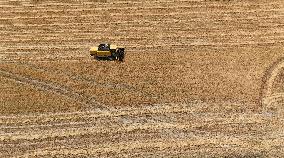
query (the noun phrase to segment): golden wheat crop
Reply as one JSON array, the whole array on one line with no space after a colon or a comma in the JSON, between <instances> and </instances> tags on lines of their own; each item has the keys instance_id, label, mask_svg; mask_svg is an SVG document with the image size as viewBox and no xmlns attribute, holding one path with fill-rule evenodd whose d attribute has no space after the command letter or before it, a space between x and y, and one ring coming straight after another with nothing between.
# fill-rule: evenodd
<instances>
[{"instance_id":1,"label":"golden wheat crop","mask_svg":"<svg viewBox=\"0 0 284 158\"><path fill-rule=\"evenodd\" d=\"M274 111L267 111L260 102L265 98L274 106L282 107L283 77L281 63L275 62L284 57L284 4L282 0L267 1L263 0L238 0L222 1L192 0L159 0L155 1L117 0L110 1L104 0L74 0L66 1L44 0L8 0L0 2L0 148L0 157L213 157L284 157L283 115ZM102 42L109 42L124 46L126 50L126 60L122 63L107 61L96 61L89 56L88 48Z\"/></svg>"}]
</instances>

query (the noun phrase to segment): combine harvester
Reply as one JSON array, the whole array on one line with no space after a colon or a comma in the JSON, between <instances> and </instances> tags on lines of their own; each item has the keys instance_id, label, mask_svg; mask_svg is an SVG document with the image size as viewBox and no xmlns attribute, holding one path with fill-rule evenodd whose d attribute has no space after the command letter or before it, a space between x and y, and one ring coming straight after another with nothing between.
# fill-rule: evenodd
<instances>
[{"instance_id":1,"label":"combine harvester","mask_svg":"<svg viewBox=\"0 0 284 158\"><path fill-rule=\"evenodd\" d=\"M101 44L97 47L92 47L90 50L90 55L94 57L95 59L99 60L103 59L114 60L123 61L125 56L124 48L122 47L118 47L118 46L106 43L105 44Z\"/></svg>"}]
</instances>

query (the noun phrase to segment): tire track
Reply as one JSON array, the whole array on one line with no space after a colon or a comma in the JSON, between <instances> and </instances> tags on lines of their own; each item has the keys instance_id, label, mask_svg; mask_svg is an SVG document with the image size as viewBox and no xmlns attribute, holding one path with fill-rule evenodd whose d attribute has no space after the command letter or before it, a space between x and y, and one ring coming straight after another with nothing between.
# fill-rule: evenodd
<instances>
[{"instance_id":1,"label":"tire track","mask_svg":"<svg viewBox=\"0 0 284 158\"><path fill-rule=\"evenodd\" d=\"M171 109L163 110L165 109L161 109L154 111L145 111L141 110L126 112L121 111L114 113L110 113L109 115L93 113L82 113L79 115L63 116L57 117L51 116L43 117L39 116L39 118L19 118L11 120L2 118L0 127L4 130L14 130L21 129L23 130L31 128L38 128L42 129L46 127L58 128L69 125L70 127L72 126L98 124L103 124L102 121L113 122L122 126L123 124L147 122L165 122L182 121L182 122L186 120L190 122L191 121L199 118L205 121L205 122L212 121L202 114L193 114L191 109ZM248 116L248 114L232 117L218 118L219 114L213 114L207 113L207 117L214 117L216 122L222 121L226 119L228 121L232 119L241 119L244 121L248 121L254 119L258 120L265 116L261 115L256 115ZM179 120L180 116L179 115L185 116L183 120ZM240 118L244 116L248 118Z\"/></svg>"},{"instance_id":2,"label":"tire track","mask_svg":"<svg viewBox=\"0 0 284 158\"><path fill-rule=\"evenodd\" d=\"M199 115L193 116L199 120L190 122L185 121L178 123L172 120L173 121L168 122L161 118L162 122L158 121L150 122L130 123L124 126L118 123L112 123L112 126L104 125L105 126L97 125L91 125L77 127L75 128L71 126L58 129L54 128L43 130L39 130L32 128L28 131L20 129L18 131L11 133L7 133L0 137L7 143L16 141L18 145L25 146L36 146L35 150L41 150L53 151L55 147L47 148L41 148L43 144L49 144L56 140L57 143L67 141L73 140L75 139L84 141L83 136L98 135L106 135L107 138L112 138L111 135L115 138L120 135L125 135L128 139L133 133L136 133L138 137L142 132L150 133L163 132L159 134L166 136L161 141L167 140L170 138L181 138L183 141L189 138L198 141L206 139L212 134L217 132L207 127L213 127L221 131L217 133L217 137L224 138L225 134L224 127L234 131L239 131L240 128L249 128L250 132L246 130L239 133L231 134L230 137L237 139L243 138L252 139L250 135L253 130L255 134L252 136L256 139L264 133L263 128L265 125L270 123L269 118L267 121L267 116L261 115L253 115L241 113L237 113L237 115L225 115L229 118L224 118L224 113L220 113L211 115L207 113L202 115L202 111L200 111L201 118ZM134 139L126 142L131 144L132 140L139 141L148 141L152 143L155 142L149 135L143 140L139 140L137 136L132 138ZM103 149L102 144L98 144L99 146L93 146L89 149L99 148L97 149ZM62 149L66 148L69 149L73 148L69 145L61 145L60 148ZM187 132L194 131L194 135L189 135L190 137L183 135ZM112 141L103 140L108 148ZM18 155L20 155L34 152L34 150L30 151L25 151ZM176 114L186 116L187 116L187 113L181 112ZM149 119L149 114L145 114L146 119ZM159 112L161 111L157 108L154 108ZM222 128L217 128L220 124ZM196 114L196 112L192 112L192 114ZM75 149L78 149L77 144ZM255 135L256 130L258 134ZM170 132L174 130L174 133ZM98 121L100 123L104 122ZM95 139L100 139L96 137Z\"/></svg>"},{"instance_id":3,"label":"tire track","mask_svg":"<svg viewBox=\"0 0 284 158\"><path fill-rule=\"evenodd\" d=\"M33 122L44 121L48 122L54 120L59 119L59 120L68 118L69 119L76 118L74 119L88 117L92 118L109 117L115 116L113 117L124 116L137 116L149 114L156 114L179 113L187 113L197 115L200 117L203 116L210 116L209 113L203 114L203 110L209 111L211 110L215 112L212 114L221 114L226 109L220 109L219 105L213 104L209 104L197 101L185 104L176 104L172 103L168 104L161 104L141 105L137 106L119 107L108 107L108 109L99 109L82 111L72 112L68 112L46 113L33 114L5 115L0 115L0 119L3 124L4 122L11 123L20 121L20 123L29 122L28 120L33 120ZM247 108L243 105L233 105L230 103L230 105L234 106L241 106L244 111ZM213 110L216 108L221 110L217 112ZM44 120L49 117L52 120ZM225 105L229 103L219 103ZM252 111L246 110L246 111L250 113Z\"/></svg>"},{"instance_id":4,"label":"tire track","mask_svg":"<svg viewBox=\"0 0 284 158\"><path fill-rule=\"evenodd\" d=\"M54 113L38 114L20 115L16 115L0 116L1 124L13 124L18 122L18 123L22 124L39 123L37 122L47 123L59 121L65 121L63 120L69 121L81 119L83 120L86 119L109 118L113 117L136 116L150 115L155 114L159 114L164 115L170 113L184 113L182 114L191 113L195 113L199 111L202 111L202 108L200 109L194 109L189 105L175 105L171 104L171 105L162 104L156 105L158 104L154 105L135 107L126 107L114 108L110 108L107 110L102 110L98 111L96 110L90 111L86 111L63 113Z\"/></svg>"},{"instance_id":5,"label":"tire track","mask_svg":"<svg viewBox=\"0 0 284 158\"><path fill-rule=\"evenodd\" d=\"M89 126L91 127L69 128L54 129L40 130L32 130L24 132L20 130L9 133L2 134L0 137L0 141L10 140L38 140L47 138L52 139L50 138L66 137L82 135L91 134L106 133L110 134L121 133L126 132L124 133L129 133L138 130L153 130L157 131L157 130L173 128L181 130L185 130L185 129L194 127L194 125L178 124L174 124L162 122L163 123L144 123L138 124L140 123L130 125L123 127L121 127L114 125L107 128L105 127L96 127ZM198 123L195 127L199 127Z\"/></svg>"},{"instance_id":6,"label":"tire track","mask_svg":"<svg viewBox=\"0 0 284 158\"><path fill-rule=\"evenodd\" d=\"M32 135L38 137L31 137L28 139L36 139L54 137L62 137L67 136L71 133L71 135L78 135L71 132L80 130L78 133L94 131L98 131L98 129L105 131L109 129L113 132L117 132L117 129L121 129L120 132L126 129L133 129L129 131L141 130L141 127L147 126L165 128L176 128L184 126L188 127L197 127L201 124L195 122L202 122L202 127L211 124L219 124L223 122L228 125L237 124L262 124L268 121L264 120L267 116L260 114L254 114L250 113L225 116L225 118L222 113L205 113L195 111L191 108L169 107L164 106L165 109L154 108L151 112L150 109L142 110L138 109L128 112L129 111L124 112L120 110L116 113L109 113L108 115L87 113L80 113L80 115L76 115L68 114L71 116L61 115L57 117L46 115L44 119L42 116L31 118L24 118L20 117L12 120L12 122L4 120L8 118L1 119L1 122L8 122L8 123L1 125L2 133L0 137L2 140L9 139L17 140L19 139L23 139L25 135L33 133ZM14 125L15 122L20 125ZM185 130L185 127L184 128L178 130ZM50 133L49 136L45 134ZM61 132L57 130L63 130ZM29 130L33 129L33 131Z\"/></svg>"},{"instance_id":7,"label":"tire track","mask_svg":"<svg viewBox=\"0 0 284 158\"><path fill-rule=\"evenodd\" d=\"M15 141L11 140L7 140L12 144L16 143L18 148L25 150L20 153L26 153L28 152L27 148L30 146L37 146L39 150L40 148L49 149L53 149L57 146L53 146L51 142L55 142L59 143L61 148L71 148L76 147L82 143L79 142L91 142L91 144L96 144L96 148L104 148L105 146L109 146L109 144L115 144L123 142L142 141L140 142L147 141L152 141L153 143L153 138L160 138L165 141L169 139L183 140L190 139L196 140L196 138L202 138L206 139L211 134L215 133L214 136L226 137L229 133L224 133L221 131L216 136L216 132L212 132L209 130L200 130L199 127L197 128L193 125L194 126L183 129L167 128L163 129L163 128L148 129L144 130L145 129L139 129L132 131L128 132L122 131L109 133L105 132L101 133L92 133L80 135L46 138L42 139L28 140L17 140ZM229 136L237 139L242 138L246 138L250 135L248 132L240 132L240 134L235 134ZM224 126L231 130L233 129L237 131L239 127L237 124L233 126L229 124ZM254 135L253 138L255 138L262 135L263 131L259 131L259 135ZM258 126L252 126L253 130L260 126L264 125L260 125ZM3 147L5 148L9 148L8 144ZM119 139L119 135L123 137L123 139ZM204 124L204 127L209 126L206 124ZM103 141L103 144L99 143ZM252 137L249 138L252 139Z\"/></svg>"},{"instance_id":8,"label":"tire track","mask_svg":"<svg viewBox=\"0 0 284 158\"><path fill-rule=\"evenodd\" d=\"M110 126L107 124L103 125L91 124L80 124L77 127L73 126L76 123L70 123L70 126L53 127L53 125L45 126L51 128L45 128L33 127L27 130L20 128L16 130L10 132L6 132L0 135L0 141L4 142L7 141L14 142L16 141L18 145L20 144L24 144L28 141L43 141L53 139L63 139L72 137L76 138L80 138L80 136L89 135L99 135L103 134L114 135L126 135L134 133L141 133L145 132L150 133L154 133L158 131L169 130L174 130L176 134L184 134L183 131L194 131L198 134L199 132L203 134L218 133L223 133L230 134L227 132L214 128L214 126L229 130L235 133L230 135L240 135L241 132L244 135L248 135L251 133L243 130L238 131L240 127L253 130L254 132L259 131L261 136L264 131L256 128L263 127L267 126L268 122L237 122L231 121L223 123L213 122L208 122L200 124L200 122L191 123L181 122L148 122L134 123L126 125L117 123Z\"/></svg>"},{"instance_id":9,"label":"tire track","mask_svg":"<svg viewBox=\"0 0 284 158\"><path fill-rule=\"evenodd\" d=\"M41 66L35 64L29 63L21 63L22 65L27 66L30 68L35 69L39 71L50 72L60 75L65 75L69 77L71 79L79 82L80 83L87 83L88 85L92 85L97 86L103 88L109 88L113 89L126 90L132 92L139 92L142 96L153 98L151 97L159 98L159 97L155 95L141 90L136 88L133 86L125 83L121 84L107 83L98 83L95 78L87 76L78 75L75 73L68 71L64 70L64 71L58 68L52 68L52 69Z\"/></svg>"},{"instance_id":10,"label":"tire track","mask_svg":"<svg viewBox=\"0 0 284 158\"><path fill-rule=\"evenodd\" d=\"M202 147L208 150L214 150L217 148L225 149L227 145L234 149L239 151L245 149L249 151L252 147L249 141L243 138L239 138L227 136L219 135L218 136L208 137L194 137L197 139L182 139L184 140L176 139L158 139L139 141L132 141L128 142L114 143L106 144L105 146L101 147L92 144L85 146L80 146L79 148L73 149L61 147L45 148L36 149L17 157L43 156L46 155L50 156L61 155L92 155L115 155L120 154L124 155L124 154L129 156L129 152L134 153L145 150L155 149L155 152L164 151L172 152L178 150L190 150L192 151L197 150ZM278 142L278 143L274 145L278 145L282 142ZM259 145L265 147L263 144Z\"/></svg>"},{"instance_id":11,"label":"tire track","mask_svg":"<svg viewBox=\"0 0 284 158\"><path fill-rule=\"evenodd\" d=\"M279 100L284 99L283 94L284 93L277 94L273 94L273 85L275 81L276 78L281 70L283 71L284 67L284 58L280 58L269 67L264 74L262 81L262 90L260 94L261 105L265 107L269 106L275 102L276 102Z\"/></svg>"},{"instance_id":12,"label":"tire track","mask_svg":"<svg viewBox=\"0 0 284 158\"><path fill-rule=\"evenodd\" d=\"M3 77L8 78L14 80L23 84L27 84L32 86L35 88L42 90L47 91L61 95L62 95L80 103L83 105L88 106L92 106L105 107L100 103L96 102L93 98L89 96L85 96L79 93L75 92L71 90L66 87L60 86L62 85L57 85L53 83L49 83L45 81L41 81L25 76L12 73L3 69L0 69L0 73Z\"/></svg>"}]
</instances>

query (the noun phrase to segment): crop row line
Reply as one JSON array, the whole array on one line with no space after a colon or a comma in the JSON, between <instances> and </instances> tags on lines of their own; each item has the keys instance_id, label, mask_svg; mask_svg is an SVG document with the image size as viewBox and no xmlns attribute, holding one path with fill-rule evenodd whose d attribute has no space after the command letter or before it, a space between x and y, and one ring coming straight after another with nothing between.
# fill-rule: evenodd
<instances>
[{"instance_id":1,"label":"crop row line","mask_svg":"<svg viewBox=\"0 0 284 158\"><path fill-rule=\"evenodd\" d=\"M55 18L66 18L64 19L71 18L78 18L97 19L98 19L104 16L102 15L90 14L86 15L82 15L78 16L72 15L66 16L67 12L66 14L62 16L58 16L58 14L54 15L53 14L49 16L39 16L33 15L32 17L24 16L25 17L20 16L13 16L14 15L10 13L9 12L8 16L12 16L14 17L6 17L4 15L5 18L2 17L1 20L16 20L35 19L51 19L51 20ZM188 16L192 14L195 15L202 16L207 15L211 17L214 16L213 12L207 13L209 12L195 12L189 11L191 12L185 11L181 12L171 12L166 14L162 13L148 13L150 12L144 13L138 13L136 12L132 14L128 14L127 17L133 17L158 16L163 16L167 17L174 16L174 17L179 16ZM258 17L255 18L262 18L268 15L269 12L269 14L273 13L273 16L270 17L273 17L282 16L284 10L278 10L270 11L272 10L268 10L266 11L262 11L263 13L261 14L257 12L253 11L249 12L246 13L250 14L250 16L251 18L252 14ZM245 12L241 12L233 11L235 12L230 11L232 12L216 12L214 13L223 14L230 14L230 13L234 14L238 13L243 15L244 13ZM125 17L125 14L123 13L119 13L115 12L115 14L110 13L110 16L117 17L121 16ZM21 13L24 15L25 15L25 13Z\"/></svg>"},{"instance_id":2,"label":"crop row line","mask_svg":"<svg viewBox=\"0 0 284 158\"><path fill-rule=\"evenodd\" d=\"M92 19L102 17L105 15L101 14L103 15L91 14L84 14L79 16L75 15L73 15L74 13L68 16L65 15L61 16L57 15L59 14L53 14L49 16L46 16L46 14L43 16L37 16L33 14L33 16L14 16L13 15L10 11L8 15L8 16L12 16L14 17L1 17L0 20L13 20L32 19L46 19L63 18L67 19L68 18L73 18L71 19L78 18L83 18ZM149 12L145 13L137 13L137 10L135 13L126 15L129 17L130 15L131 17L136 16L144 16L142 17L149 16L168 16L166 17L178 15L182 16L186 15L195 14L201 16L200 14L205 14L211 17L215 15L214 14L212 15L213 12L207 13L209 12L200 12L186 11L176 12L178 11L172 12L170 12L166 14L162 13L153 13ZM269 15L266 13L274 13L272 16L268 16L270 17L283 16L283 12L284 10L264 10L260 12L264 15ZM255 18L264 18L258 14L261 14L258 12L252 11L248 11L245 13L250 13L250 15L250 17L247 17L243 19L250 18L251 18L252 14L251 13L255 13L253 15L258 16ZM114 13L110 13L110 16L118 17L119 16L125 16L125 14L123 13L114 12L116 13L112 14ZM230 12L221 12L224 13L234 13L234 17L236 13L240 13L241 16L242 14L243 16L244 12L232 11ZM275 14L276 13L280 14L279 15ZM25 15L24 12L23 15Z\"/></svg>"},{"instance_id":3,"label":"crop row line","mask_svg":"<svg viewBox=\"0 0 284 158\"><path fill-rule=\"evenodd\" d=\"M119 9L123 10L136 9L134 10L141 9L146 9L150 10L157 9L177 9L186 8L190 9L195 8L205 8L203 7L211 8L222 9L227 8L231 8L233 7L234 9L239 8L252 7L259 8L261 9L256 9L254 10L259 10L264 9L260 7L264 7L266 8L270 7L277 6L279 7L279 2L266 3L260 4L251 4L241 3L240 5L234 4L230 5L227 3L224 5L216 5L216 3L212 5L213 4L208 5L208 3L193 5L195 4L189 4L191 5L186 4L182 4L174 2L172 3L163 3L169 6L163 7L165 6L159 6L159 4L155 4L151 3L150 2L148 6L142 6L139 4L140 6L133 6L132 2L131 4L130 2L127 6L123 6L120 4L116 7L109 7L110 5L101 6L100 8L96 7L95 9L98 10L104 10ZM90 10L94 10L94 5L75 5L65 4L62 9L66 9L66 11L75 11ZM19 10L16 8L24 8L36 11L40 10L41 11L45 12L46 10L44 10L42 10L47 8L48 7L50 8L51 6L34 7L14 6L2 6L0 7L1 9L10 8L8 9L13 8L13 10ZM59 11L61 10L56 10L59 6L54 6L55 10L55 11ZM78 7L82 7L82 9L77 9ZM69 9L70 7L73 8L77 8L75 9ZM132 4L132 8L128 6ZM114 4L110 6L114 6L116 4ZM47 10L48 11L54 11L52 10ZM91 8L93 9L88 9Z\"/></svg>"},{"instance_id":4,"label":"crop row line","mask_svg":"<svg viewBox=\"0 0 284 158\"><path fill-rule=\"evenodd\" d=\"M244 149L251 149L251 144L249 140L245 140L242 136L241 138L232 136L228 136L220 134L212 137L204 136L194 136L195 139L189 138L182 139L166 138L156 138L152 139L140 140L125 141L123 142L106 144L102 146L98 146L97 144L82 145L75 148L62 147L40 148L31 151L19 156L19 157L42 156L46 155L50 156L61 155L93 155L102 155L109 156L112 154L118 155L124 154L129 156L129 152L132 153L139 153L144 155L146 153L140 153L141 151L145 150L149 151L152 148L155 152L160 152L162 151L169 154L168 152L170 151L174 152L178 151L195 150L201 147L208 151L212 150L216 151L216 148L225 150L225 146L230 146L237 151ZM267 143L271 140L266 140L268 141L260 146L263 148L269 148L263 145ZM280 145L282 141L275 144Z\"/></svg>"},{"instance_id":5,"label":"crop row line","mask_svg":"<svg viewBox=\"0 0 284 158\"><path fill-rule=\"evenodd\" d=\"M66 29L68 26L68 29L73 30L71 29L84 30L93 28L95 24L92 22L80 23L76 22L74 23L65 23L33 24L15 24L14 26L2 25L0 23L0 28L4 29L0 32L7 32L15 30L16 31L23 30L24 31L28 29L33 29L32 27L36 28L36 30L61 29L59 28ZM162 21L156 21L153 23L149 21L146 21L142 23L128 22L120 22L100 23L96 24L98 31L101 30L107 30L112 28L106 27L110 25L108 24L113 24L113 26L118 25L117 28L120 28L122 23L128 26L126 27L128 28L133 28L137 29L142 28L146 28L153 29L154 26L158 26L159 24L163 24L164 25L168 23L170 23L170 21L166 21L165 23ZM188 29L197 30L197 28L200 29L209 29L210 27L210 31L215 30L226 29L224 30L236 29L235 23L233 21L231 25L230 24L230 23L226 25L222 24L221 26L221 20L215 20L219 23L217 23L207 26L201 26L203 27L198 26L191 28L193 24L191 24L190 21L184 21L184 23L182 23L182 21L177 20L173 20L173 23L177 23L177 26L173 27L169 27L169 29L179 29L182 27L178 25L181 24L185 27L188 26ZM251 29L245 27L250 26L254 28L254 29L259 28L262 26L278 27L282 27L283 23L275 21L275 22L264 23L262 24L256 23L259 21L251 21L249 22L253 22L258 25L256 26L248 23L244 23L243 26L239 26L238 29L242 28ZM212 26L218 26L222 28L212 28ZM198 22L195 20L191 21L193 22ZM204 21L201 22L204 23ZM198 24L194 23L196 25ZM271 19L274 20L276 19Z\"/></svg>"},{"instance_id":6,"label":"crop row line","mask_svg":"<svg viewBox=\"0 0 284 158\"><path fill-rule=\"evenodd\" d=\"M185 43L177 44L179 43L172 44L168 43L168 44L164 42L163 44L158 43L153 45L134 44L129 44L128 43L127 48L131 50L128 51L130 51L134 49L144 48L145 49L162 48L161 47L169 48L167 47L174 48L183 46L183 49L186 45L187 47L194 46L236 46L255 45L262 45L277 44L282 43L284 42L283 38L281 38L277 40L273 39L273 40L266 39L262 39L266 41L251 41L242 42L244 41L238 42L228 42L224 43L218 42L191 42L189 41ZM4 48L5 51L8 51L3 54L9 54L7 52L24 51L36 51L55 50L70 49L75 50L88 49L85 47L79 47L69 48L69 46L64 47L52 46L45 47L37 46L39 47L36 46L32 48L28 48L24 46L21 48L12 48L14 47L8 48Z\"/></svg>"},{"instance_id":7,"label":"crop row line","mask_svg":"<svg viewBox=\"0 0 284 158\"><path fill-rule=\"evenodd\" d=\"M10 48L15 47L20 47L20 43L24 43L29 42L32 44L28 46L24 45L23 46L28 49L40 46L42 49L48 48L52 45L52 48L62 48L67 47L70 49L76 49L82 46L77 46L71 45L76 43L80 44L88 42L88 43L92 43L92 41L100 39L101 38L93 38L90 42L90 35L94 35L92 33L88 34L84 34L84 36L78 37L80 35L76 33L71 36L62 38L61 34L57 34L48 33L46 37L35 37L31 35L19 35L11 37L12 38L7 37L0 40L0 45L6 46L10 43L17 43L17 45L10 46ZM281 31L270 30L272 31L267 33L256 32L252 32L250 35L248 32L244 33L235 33L237 34L229 33L219 34L215 33L211 33L204 35L203 34L199 35L190 34L185 36L186 35L176 35L178 34L162 36L158 40L164 40L163 43L168 42L176 41L176 38L186 40L207 39L206 41L229 39L233 41L238 40L236 39L241 38L245 41L252 41L260 39L272 40L276 40L283 39L284 35ZM144 41L142 40L150 41L154 41L147 38L148 34L143 36L131 35L123 37L112 37L109 39L124 41L135 40ZM50 43L50 46L39 45L43 43ZM61 46L55 46L54 43L57 43ZM36 43L37 46L33 46L32 43ZM49 34L53 37L48 37ZM150 35L153 37L153 34ZM40 34L37 35L40 36Z\"/></svg>"}]
</instances>

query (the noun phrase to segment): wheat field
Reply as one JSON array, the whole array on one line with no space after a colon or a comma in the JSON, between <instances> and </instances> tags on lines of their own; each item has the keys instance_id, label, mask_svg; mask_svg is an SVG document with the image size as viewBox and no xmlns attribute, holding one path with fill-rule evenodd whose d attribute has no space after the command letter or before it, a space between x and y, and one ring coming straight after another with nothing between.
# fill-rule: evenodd
<instances>
[{"instance_id":1,"label":"wheat field","mask_svg":"<svg viewBox=\"0 0 284 158\"><path fill-rule=\"evenodd\" d=\"M284 57L284 0L158 0L154 1L122 0L72 0L68 1L48 0L0 0L0 7L0 153L0 157L284 157L284 114L277 111L269 111L260 102L262 95L265 75L271 65ZM97 61L89 56L89 48L103 42L108 42L124 46L126 50L125 62ZM278 83L271 90L284 91L282 75L275 74ZM284 107L283 101L274 103L278 107Z\"/></svg>"}]
</instances>

